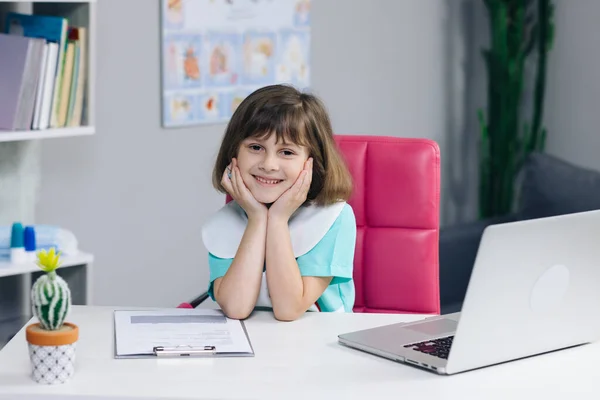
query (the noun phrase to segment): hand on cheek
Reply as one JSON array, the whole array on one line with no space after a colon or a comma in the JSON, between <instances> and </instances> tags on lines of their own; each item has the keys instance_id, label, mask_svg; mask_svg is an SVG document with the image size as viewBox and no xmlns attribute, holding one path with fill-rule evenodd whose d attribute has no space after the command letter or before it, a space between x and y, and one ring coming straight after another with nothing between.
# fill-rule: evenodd
<instances>
[{"instance_id":1,"label":"hand on cheek","mask_svg":"<svg viewBox=\"0 0 600 400\"><path fill-rule=\"evenodd\" d=\"M305 163L303 169L296 180L293 186L286 190L269 209L269 217L280 218L287 221L291 216L306 200L312 181L312 173L313 159L309 158Z\"/></svg>"},{"instance_id":2,"label":"hand on cheek","mask_svg":"<svg viewBox=\"0 0 600 400\"><path fill-rule=\"evenodd\" d=\"M265 205L257 201L247 187L243 180L241 173L237 164L237 159L233 158L231 162L224 172L221 182L223 186L230 195L245 211L248 215L248 219L255 217L263 217L267 215L267 209Z\"/></svg>"}]
</instances>

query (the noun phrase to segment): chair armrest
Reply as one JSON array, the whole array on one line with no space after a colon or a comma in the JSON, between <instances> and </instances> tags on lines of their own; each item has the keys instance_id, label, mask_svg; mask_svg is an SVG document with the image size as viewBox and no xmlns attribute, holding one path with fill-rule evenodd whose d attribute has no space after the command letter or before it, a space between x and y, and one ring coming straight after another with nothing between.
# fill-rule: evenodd
<instances>
[{"instance_id":1,"label":"chair armrest","mask_svg":"<svg viewBox=\"0 0 600 400\"><path fill-rule=\"evenodd\" d=\"M511 215L477 221L440 228L439 253L440 295L441 313L445 314L460 311L465 295L483 232L488 225L516 221L519 217Z\"/></svg>"}]
</instances>

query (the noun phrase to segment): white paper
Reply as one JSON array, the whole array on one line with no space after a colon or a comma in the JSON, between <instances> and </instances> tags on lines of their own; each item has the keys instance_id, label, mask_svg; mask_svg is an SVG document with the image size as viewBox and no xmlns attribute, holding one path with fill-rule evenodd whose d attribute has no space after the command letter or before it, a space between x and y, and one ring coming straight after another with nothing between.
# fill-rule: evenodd
<instances>
[{"instance_id":1,"label":"white paper","mask_svg":"<svg viewBox=\"0 0 600 400\"><path fill-rule=\"evenodd\" d=\"M252 353L251 345L245 332L241 321L227 318L220 310L206 309L167 309L148 311L126 310L115 311L116 356L154 355L153 348L157 346L171 347L186 346L196 347L215 346L217 353Z\"/></svg>"}]
</instances>

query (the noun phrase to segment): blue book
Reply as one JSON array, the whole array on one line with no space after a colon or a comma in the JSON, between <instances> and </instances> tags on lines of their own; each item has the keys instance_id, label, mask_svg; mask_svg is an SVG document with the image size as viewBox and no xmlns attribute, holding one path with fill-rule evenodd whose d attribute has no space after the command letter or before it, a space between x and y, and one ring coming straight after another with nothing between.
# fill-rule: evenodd
<instances>
[{"instance_id":1,"label":"blue book","mask_svg":"<svg viewBox=\"0 0 600 400\"><path fill-rule=\"evenodd\" d=\"M51 42L56 42L62 44L66 41L68 21L65 18L54 16L23 14L11 12L6 15L6 33L23 36L41 38Z\"/></svg>"}]
</instances>

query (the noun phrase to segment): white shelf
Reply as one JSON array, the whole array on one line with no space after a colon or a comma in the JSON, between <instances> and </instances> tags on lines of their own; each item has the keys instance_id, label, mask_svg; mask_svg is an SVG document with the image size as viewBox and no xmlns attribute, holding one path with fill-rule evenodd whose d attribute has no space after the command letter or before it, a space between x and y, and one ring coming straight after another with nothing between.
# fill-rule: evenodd
<instances>
[{"instance_id":1,"label":"white shelf","mask_svg":"<svg viewBox=\"0 0 600 400\"><path fill-rule=\"evenodd\" d=\"M0 130L0 142L7 142L54 138L62 138L80 136L87 136L95 134L95 115L96 61L96 0L35 0L31 1L15 0L0 0L0 18L4 18L7 12L15 12L25 14L33 14L59 16L67 19L69 26L77 26L87 28L86 80L85 85L84 112L81 122L82 126L54 128L43 130L32 130L20 131Z\"/></svg>"},{"instance_id":2,"label":"white shelf","mask_svg":"<svg viewBox=\"0 0 600 400\"><path fill-rule=\"evenodd\" d=\"M42 139L81 136L93 135L95 132L95 127L91 126L84 126L82 127L72 127L40 130L20 131L6 131L0 130L0 142Z\"/></svg>"},{"instance_id":3,"label":"white shelf","mask_svg":"<svg viewBox=\"0 0 600 400\"><path fill-rule=\"evenodd\" d=\"M63 138L94 135L96 131L95 125L96 93L96 14L97 0L0 0L0 28L3 28L6 13L11 12L56 16L67 18L69 26L83 27L87 29L87 45L86 74L84 108L81 122L82 126L20 131L14 130L0 130L0 142L21 142L42 139ZM0 318L30 315L31 311L30 292L33 278L44 272L34 262L14 264L6 260L0 260ZM60 275L72 286L71 288L74 304L92 304L93 255L81 252L75 255L61 257ZM8 180L21 178L20 169L15 170L12 165L13 160L8 161ZM6 163L0 162L0 172L2 172ZM0 328L6 322L0 321ZM5 182L0 179L0 187ZM14 324L20 324L19 320L15 320ZM19 159L17 165L23 165ZM4 333L0 330L0 337ZM43 171L40 172L43 180ZM15 200L21 199L17 196Z\"/></svg>"},{"instance_id":4,"label":"white shelf","mask_svg":"<svg viewBox=\"0 0 600 400\"><path fill-rule=\"evenodd\" d=\"M0 261L0 278L7 276L24 274L34 272L40 272L42 271L36 264L32 262L20 264L15 264L5 261ZM93 255L83 252L79 252L77 255L61 257L62 265L58 268L66 268L84 264L88 264L92 263L94 258Z\"/></svg>"}]
</instances>

